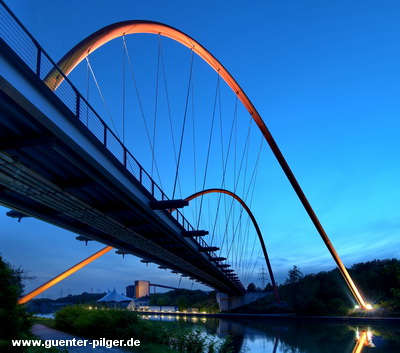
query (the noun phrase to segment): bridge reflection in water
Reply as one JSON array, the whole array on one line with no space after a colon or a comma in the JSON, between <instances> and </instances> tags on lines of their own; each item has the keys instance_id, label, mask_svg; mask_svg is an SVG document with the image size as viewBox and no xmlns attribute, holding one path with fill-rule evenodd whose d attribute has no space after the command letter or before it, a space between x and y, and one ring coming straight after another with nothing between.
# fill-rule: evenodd
<instances>
[{"instance_id":1,"label":"bridge reflection in water","mask_svg":"<svg viewBox=\"0 0 400 353\"><path fill-rule=\"evenodd\" d=\"M267 321L246 319L240 320L217 319L199 316L189 316L179 317L166 314L164 315L143 315L145 319L164 321L180 321L203 328L208 334L223 338L229 335L232 337L232 347L234 353L248 352L253 353L284 353L289 352L300 353L365 353L370 352L379 353L400 352L400 326L387 326L374 325L370 327L365 325L358 326L345 324L314 322L290 322L269 320Z\"/></svg>"}]
</instances>

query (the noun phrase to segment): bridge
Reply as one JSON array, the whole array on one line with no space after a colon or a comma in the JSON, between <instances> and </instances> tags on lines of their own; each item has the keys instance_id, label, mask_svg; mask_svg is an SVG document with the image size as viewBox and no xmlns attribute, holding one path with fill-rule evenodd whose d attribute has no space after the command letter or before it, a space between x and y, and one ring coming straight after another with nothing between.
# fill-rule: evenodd
<instances>
[{"instance_id":1,"label":"bridge","mask_svg":"<svg viewBox=\"0 0 400 353\"><path fill-rule=\"evenodd\" d=\"M158 23L146 21L128 21L108 26L85 39L69 52L56 64L5 5L1 1L1 12L2 30L0 44L1 59L0 96L1 113L0 126L0 204L27 216L31 216L79 234L81 239L94 240L116 249L122 254L131 254L193 279L229 296L242 296L246 291L240 279L226 259L218 254L220 244L207 244L203 238L210 231L193 226L180 210L193 198L211 192L207 189L184 199L168 198L166 194L141 165L116 134L104 121L67 77L74 67L92 52L114 38L136 33L152 33L168 37L188 47L214 69L228 85L250 114L268 143L341 271L353 294L361 307L366 307L363 300L328 238L273 138L254 106L230 74L205 48L185 34L171 27ZM248 212L258 232L258 236L275 290L275 284L265 245L258 226L248 207L235 193L220 188L215 191L233 196Z\"/></svg>"}]
</instances>

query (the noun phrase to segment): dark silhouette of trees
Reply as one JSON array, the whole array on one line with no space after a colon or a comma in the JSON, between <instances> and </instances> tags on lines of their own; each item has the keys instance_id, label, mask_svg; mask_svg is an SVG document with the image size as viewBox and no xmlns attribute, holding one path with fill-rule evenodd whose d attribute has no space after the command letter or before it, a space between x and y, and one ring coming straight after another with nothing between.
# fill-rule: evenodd
<instances>
[{"instance_id":1,"label":"dark silhouette of trees","mask_svg":"<svg viewBox=\"0 0 400 353\"><path fill-rule=\"evenodd\" d=\"M371 312L357 313L354 309L356 302L353 298L348 287L338 269L303 275L300 269L296 266L289 270L284 284L279 286L280 296L287 306L276 306L273 295L267 295L267 297L243 307L233 310L237 312L258 313L288 312L303 315L333 315L340 316L350 314L385 316L400 316L400 261L396 259L387 259L385 260L376 260L355 264L348 270L355 283L362 294L366 302L372 304L375 309ZM256 287L250 284L248 290Z\"/></svg>"},{"instance_id":2,"label":"dark silhouette of trees","mask_svg":"<svg viewBox=\"0 0 400 353\"><path fill-rule=\"evenodd\" d=\"M304 276L303 274L297 266L295 265L292 269L288 271L288 276L285 281L285 284L291 284L298 283Z\"/></svg>"},{"instance_id":3,"label":"dark silhouette of trees","mask_svg":"<svg viewBox=\"0 0 400 353\"><path fill-rule=\"evenodd\" d=\"M247 292L254 292L258 291L256 289L256 285L254 283L250 283L247 287Z\"/></svg>"},{"instance_id":4,"label":"dark silhouette of trees","mask_svg":"<svg viewBox=\"0 0 400 353\"><path fill-rule=\"evenodd\" d=\"M265 287L263 291L266 292L273 292L273 287L271 283L268 283Z\"/></svg>"},{"instance_id":5,"label":"dark silhouette of trees","mask_svg":"<svg viewBox=\"0 0 400 353\"><path fill-rule=\"evenodd\" d=\"M190 308L197 308L201 311L205 311L212 312L218 311L218 304L217 304L215 292L207 292L200 290L176 289L164 293L150 294L150 305L169 305L178 306L180 310L184 310Z\"/></svg>"},{"instance_id":6,"label":"dark silhouette of trees","mask_svg":"<svg viewBox=\"0 0 400 353\"><path fill-rule=\"evenodd\" d=\"M30 277L20 268L15 268L3 260L0 255L0 323L1 327L0 332L0 352L4 347L5 351L9 348L11 349L11 339L22 339L27 338L30 333L31 325L30 317L26 312L24 306L18 304L18 300L21 296L23 291L23 286L22 279Z\"/></svg>"}]
</instances>

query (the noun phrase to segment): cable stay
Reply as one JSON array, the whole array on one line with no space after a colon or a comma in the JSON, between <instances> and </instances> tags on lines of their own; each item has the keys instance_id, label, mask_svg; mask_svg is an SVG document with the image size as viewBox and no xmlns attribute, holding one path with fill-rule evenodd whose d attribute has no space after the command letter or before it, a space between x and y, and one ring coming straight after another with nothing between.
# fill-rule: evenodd
<instances>
[{"instance_id":1,"label":"cable stay","mask_svg":"<svg viewBox=\"0 0 400 353\"><path fill-rule=\"evenodd\" d=\"M156 147L156 138L157 118L158 99L158 95L159 87L158 89L159 84L159 80L160 62L160 35L158 38L158 48L157 63L155 91L154 113L153 128L153 137L152 141L153 151L155 151ZM151 169L151 174L149 175L153 176L154 165L155 161L155 156L152 160Z\"/></svg>"},{"instance_id":2,"label":"cable stay","mask_svg":"<svg viewBox=\"0 0 400 353\"><path fill-rule=\"evenodd\" d=\"M125 50L124 45L125 36L123 36L122 55L122 143L125 144L125 109L126 103L125 105L126 93L126 84L125 80L126 72L125 74L126 68L126 54Z\"/></svg>"},{"instance_id":3,"label":"cable stay","mask_svg":"<svg viewBox=\"0 0 400 353\"><path fill-rule=\"evenodd\" d=\"M248 222L246 222L246 229L242 232L242 221L243 209L240 209L238 218L236 222L236 226L231 225L233 227L231 231L229 231L226 225L224 236L228 249L225 255L231 263L235 263L238 264L234 267L242 268L244 253L242 250L248 248L243 244L247 244L248 234L249 230L248 226ZM248 196L251 189L252 189L252 193L249 204L251 205L254 193L255 187L255 178L258 168L262 146L262 139L258 153L257 159L255 164L253 170L248 187L247 192L243 192L245 196L244 200L246 200ZM235 214L234 216L235 209L231 208L229 216L235 219ZM228 234L232 233L232 239L229 243L228 238ZM237 242L235 242L235 238L239 238ZM253 242L253 250L255 245L255 242ZM231 254L233 256L230 261ZM248 153L248 149L246 155L246 157Z\"/></svg>"},{"instance_id":4,"label":"cable stay","mask_svg":"<svg viewBox=\"0 0 400 353\"><path fill-rule=\"evenodd\" d=\"M261 141L260 146L257 158L251 177L248 187L247 191L245 194L244 201L251 207L254 195L255 189L255 181L257 173L259 166L259 162L262 148L264 140L262 138ZM240 246L240 243L236 251L240 251L239 268L249 268L250 264L246 265L240 266L240 264L244 258L243 253L240 249L246 249L247 245ZM256 239L254 238L251 254L248 258L252 260L255 246L256 246ZM239 228L239 222L241 222L243 211L243 209L240 209L240 214L238 222L237 228ZM245 234L248 234L249 230L249 218L246 223L246 227ZM250 200L248 203L247 200L249 193L251 188L252 190ZM242 236L246 241L246 245L247 243L248 236ZM243 276L243 282L246 283L245 276ZM236 234L237 231L236 228L233 234ZM251 276L252 271L246 278ZM228 254L230 253L231 249L229 249Z\"/></svg>"},{"instance_id":5,"label":"cable stay","mask_svg":"<svg viewBox=\"0 0 400 353\"><path fill-rule=\"evenodd\" d=\"M213 134L215 119L215 114L217 98L220 82L220 77L218 73L217 78L214 103L213 111L211 124L209 138L207 149L206 162L205 166L204 173L202 188L204 191L206 182L208 169L209 165L209 161L211 149L211 143ZM200 219L202 211L202 207L203 197L201 197L199 210L198 217L197 228L199 228Z\"/></svg>"},{"instance_id":6,"label":"cable stay","mask_svg":"<svg viewBox=\"0 0 400 353\"><path fill-rule=\"evenodd\" d=\"M195 125L196 127L195 110L195 100L194 89L194 85L192 85L192 142L193 146L192 150L193 154L193 174L194 190L197 190L197 162L196 149L197 145L196 132ZM199 211L198 204L196 201L194 211L194 215L192 212L192 218L195 219Z\"/></svg>"},{"instance_id":7,"label":"cable stay","mask_svg":"<svg viewBox=\"0 0 400 353\"><path fill-rule=\"evenodd\" d=\"M169 90L168 89L167 79L165 67L163 50L161 37L159 34L159 50L161 61L161 67L163 75L165 95L167 104L167 111L169 120L170 134L172 144L173 152L175 163L175 168L177 168L178 162L177 152L176 148L175 137L172 118ZM182 198L182 194L179 174L178 173L177 181L179 192L180 198Z\"/></svg>"},{"instance_id":8,"label":"cable stay","mask_svg":"<svg viewBox=\"0 0 400 353\"><path fill-rule=\"evenodd\" d=\"M87 102L90 102L90 71L88 63L86 66L86 98ZM87 103L86 108L86 126L90 125L89 124L89 106Z\"/></svg>"},{"instance_id":9,"label":"cable stay","mask_svg":"<svg viewBox=\"0 0 400 353\"><path fill-rule=\"evenodd\" d=\"M248 153L248 149L250 137L251 124L251 120L250 122L245 143L245 148L244 148L239 168L239 171L236 177L234 187L232 192L236 193L243 165L243 163L246 153ZM231 216L233 207L233 203L231 203L228 214L228 221L227 221L225 229L223 238L221 243L222 245L220 251L220 255L223 250L223 248L225 240L228 241L227 239L228 229L228 222ZM227 246L229 246L228 242L227 241Z\"/></svg>"},{"instance_id":10,"label":"cable stay","mask_svg":"<svg viewBox=\"0 0 400 353\"><path fill-rule=\"evenodd\" d=\"M134 85L136 94L138 101L142 119L144 124L147 137L148 141L151 151L152 162L154 162L154 164L160 185L163 190L163 188L162 181L155 157L155 153L153 144L152 143L149 131L147 124L143 107L136 79L134 72L132 63L127 46L126 40L124 35L122 38L125 51L131 75Z\"/></svg>"},{"instance_id":11,"label":"cable stay","mask_svg":"<svg viewBox=\"0 0 400 353\"><path fill-rule=\"evenodd\" d=\"M106 102L104 97L97 79L95 75L89 59L89 56L86 57L87 65L91 73L99 93L102 101L106 110L110 120L113 126L114 130L114 132L117 136L119 139L119 136L118 131L115 124L108 106Z\"/></svg>"},{"instance_id":12,"label":"cable stay","mask_svg":"<svg viewBox=\"0 0 400 353\"><path fill-rule=\"evenodd\" d=\"M172 194L172 198L174 198L175 194L178 177L181 158L185 130L187 115L188 103L189 101L190 89L192 81L193 65L194 57L194 53L195 52L191 51L191 59L190 64L189 79L187 91L185 107L184 112L184 117L182 126L180 142L179 147L177 163L176 170L174 185Z\"/></svg>"},{"instance_id":13,"label":"cable stay","mask_svg":"<svg viewBox=\"0 0 400 353\"><path fill-rule=\"evenodd\" d=\"M225 181L228 163L231 147L234 128L234 124L237 117L237 104L238 100L236 96L235 101L234 114L233 116L231 128L229 137L229 141L226 155L226 159L223 152L223 147L222 150L222 174L221 189L225 189ZM216 220L219 213L220 204L221 202L222 194L219 194L218 197L216 217ZM216 224L215 223L212 229L213 229L213 236L211 242L214 240ZM223 129L222 124L222 117L220 117L220 128L221 134ZM221 137L221 145L223 145L223 141L222 134ZM225 208L225 215L226 213L226 202L224 202ZM197 188L194 189L197 190Z\"/></svg>"}]
</instances>

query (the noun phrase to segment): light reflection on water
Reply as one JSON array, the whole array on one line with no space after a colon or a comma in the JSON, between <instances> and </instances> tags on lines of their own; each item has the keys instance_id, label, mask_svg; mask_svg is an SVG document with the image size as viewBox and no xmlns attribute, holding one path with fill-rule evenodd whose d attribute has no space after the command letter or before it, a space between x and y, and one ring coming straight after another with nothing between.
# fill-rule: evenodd
<instances>
[{"instance_id":1,"label":"light reflection on water","mask_svg":"<svg viewBox=\"0 0 400 353\"><path fill-rule=\"evenodd\" d=\"M400 352L400 326L386 326L374 325L370 326L326 323L267 321L246 319L240 320L233 320L185 316L181 317L170 315L146 315L142 317L147 320L176 321L203 327L211 335L215 334L221 338L232 335L234 344L234 353L244 352L255 353L373 353L389 353Z\"/></svg>"}]
</instances>

